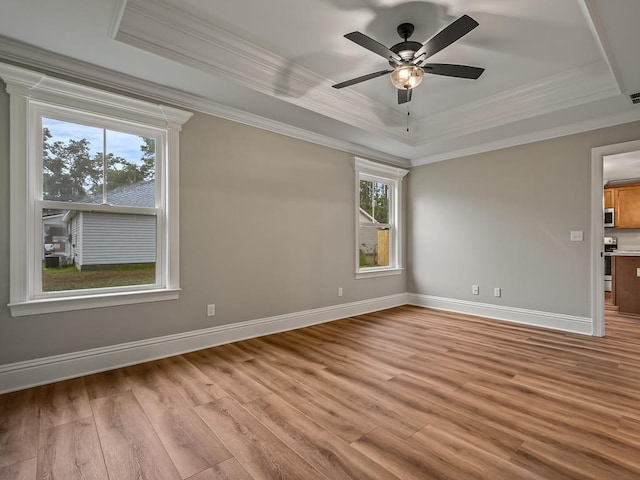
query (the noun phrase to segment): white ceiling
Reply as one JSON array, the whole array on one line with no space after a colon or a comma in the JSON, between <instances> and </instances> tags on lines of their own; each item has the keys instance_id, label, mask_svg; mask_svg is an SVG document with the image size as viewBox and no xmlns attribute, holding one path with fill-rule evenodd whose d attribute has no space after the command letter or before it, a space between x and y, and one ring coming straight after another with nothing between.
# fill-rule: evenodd
<instances>
[{"instance_id":1,"label":"white ceiling","mask_svg":"<svg viewBox=\"0 0 640 480\"><path fill-rule=\"evenodd\" d=\"M603 176L604 184L610 183L636 181L640 180L640 151L631 152L606 156L603 159Z\"/></svg>"},{"instance_id":2,"label":"white ceiling","mask_svg":"<svg viewBox=\"0 0 640 480\"><path fill-rule=\"evenodd\" d=\"M640 65L635 48L640 44L640 1L634 0L453 0L443 1L337 0L96 0L25 0L3 3L0 22L0 60L29 65L219 115L253 125L405 166L425 163L511 145L640 119L640 105L632 105L627 94L640 91ZM396 90L385 76L340 90L330 85L388 67L387 61L342 37L346 32L359 31L388 46L400 41L395 27L409 21L417 27L411 39L422 43L464 13L481 24L465 37L430 58L432 62L468 64L487 69L478 81L427 75L408 105L397 105Z\"/></svg>"}]
</instances>

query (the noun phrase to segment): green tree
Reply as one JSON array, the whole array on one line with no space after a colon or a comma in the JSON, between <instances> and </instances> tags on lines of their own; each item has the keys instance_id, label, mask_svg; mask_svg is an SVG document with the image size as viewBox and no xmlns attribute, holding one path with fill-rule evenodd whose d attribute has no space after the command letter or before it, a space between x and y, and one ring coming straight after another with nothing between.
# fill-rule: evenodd
<instances>
[{"instance_id":1,"label":"green tree","mask_svg":"<svg viewBox=\"0 0 640 480\"><path fill-rule=\"evenodd\" d=\"M104 161L106 165L106 175L108 190L111 191L124 186L136 184L145 180L142 168L131 162L121 157L115 156L111 153L107 154L105 159L102 158L102 153L97 153L94 157L96 161L101 163ZM96 185L92 191L93 194L100 195L102 192L102 183Z\"/></svg>"},{"instance_id":2,"label":"green tree","mask_svg":"<svg viewBox=\"0 0 640 480\"><path fill-rule=\"evenodd\" d=\"M147 137L142 137L143 143L140 147L143 154L141 159L143 164L140 168L141 173L142 173L145 180L155 179L156 151L156 144L155 139Z\"/></svg>"},{"instance_id":3,"label":"green tree","mask_svg":"<svg viewBox=\"0 0 640 480\"><path fill-rule=\"evenodd\" d=\"M389 223L389 197L390 189L389 185L384 183L360 180L360 207L379 223Z\"/></svg>"},{"instance_id":4,"label":"green tree","mask_svg":"<svg viewBox=\"0 0 640 480\"><path fill-rule=\"evenodd\" d=\"M155 139L142 137L140 165L109 153L105 157L101 151L91 156L90 151L90 142L85 139L75 140L71 139L67 142L57 141L52 141L52 134L46 126L43 130L43 190L44 198L48 200L71 201L81 201L90 195L102 196L105 172L108 189L112 191L120 187L136 184L146 180L155 179Z\"/></svg>"},{"instance_id":5,"label":"green tree","mask_svg":"<svg viewBox=\"0 0 640 480\"><path fill-rule=\"evenodd\" d=\"M43 193L45 200L76 201L85 197L101 180L102 175L101 166L92 159L89 151L90 143L85 139L75 140L71 139L66 143L59 141L50 142L52 135L46 127L43 131Z\"/></svg>"}]
</instances>

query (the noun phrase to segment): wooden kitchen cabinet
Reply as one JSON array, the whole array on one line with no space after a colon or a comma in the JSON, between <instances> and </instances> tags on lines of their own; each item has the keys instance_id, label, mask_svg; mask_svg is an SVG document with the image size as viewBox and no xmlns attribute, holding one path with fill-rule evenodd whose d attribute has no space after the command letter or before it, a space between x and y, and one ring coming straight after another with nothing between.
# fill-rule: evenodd
<instances>
[{"instance_id":1,"label":"wooden kitchen cabinet","mask_svg":"<svg viewBox=\"0 0 640 480\"><path fill-rule=\"evenodd\" d=\"M604 207L605 209L614 208L614 188L610 187L604 189Z\"/></svg>"},{"instance_id":2,"label":"wooden kitchen cabinet","mask_svg":"<svg viewBox=\"0 0 640 480\"><path fill-rule=\"evenodd\" d=\"M637 269L640 268L640 256L613 256L614 265L615 285L614 304L618 306L619 312L624 313L629 313L640 314L640 277L637 276Z\"/></svg>"},{"instance_id":3,"label":"wooden kitchen cabinet","mask_svg":"<svg viewBox=\"0 0 640 480\"><path fill-rule=\"evenodd\" d=\"M614 198L615 218L615 228L640 228L640 184L630 184L628 185L623 185L613 188L604 190L612 190Z\"/></svg>"}]
</instances>

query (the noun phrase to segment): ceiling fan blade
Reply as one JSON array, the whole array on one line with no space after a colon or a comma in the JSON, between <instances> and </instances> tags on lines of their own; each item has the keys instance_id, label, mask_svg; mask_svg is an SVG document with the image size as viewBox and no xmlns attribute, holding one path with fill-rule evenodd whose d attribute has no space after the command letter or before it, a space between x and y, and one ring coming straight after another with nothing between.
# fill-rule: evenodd
<instances>
[{"instance_id":1,"label":"ceiling fan blade","mask_svg":"<svg viewBox=\"0 0 640 480\"><path fill-rule=\"evenodd\" d=\"M402 104L410 102L412 97L412 93L413 89L399 89L398 92L398 104Z\"/></svg>"},{"instance_id":2,"label":"ceiling fan blade","mask_svg":"<svg viewBox=\"0 0 640 480\"><path fill-rule=\"evenodd\" d=\"M479 25L477 21L467 15L463 15L425 42L423 46L414 54L414 61L419 58L418 63L423 62L428 58L455 42L471 31Z\"/></svg>"},{"instance_id":3,"label":"ceiling fan blade","mask_svg":"<svg viewBox=\"0 0 640 480\"><path fill-rule=\"evenodd\" d=\"M346 81L333 85L331 87L338 89L353 85L362 82L375 78L379 77L385 74L391 73L394 70L385 70L372 73L359 77Z\"/></svg>"},{"instance_id":4,"label":"ceiling fan blade","mask_svg":"<svg viewBox=\"0 0 640 480\"><path fill-rule=\"evenodd\" d=\"M397 63L402 62L402 58L398 55L383 45L369 37L359 32L355 31L344 35L344 37L363 47L368 50L373 52L383 57L388 60L392 60Z\"/></svg>"},{"instance_id":5,"label":"ceiling fan blade","mask_svg":"<svg viewBox=\"0 0 640 480\"><path fill-rule=\"evenodd\" d=\"M478 79L486 69L478 67L464 65L428 63L421 66L426 73L454 77L472 79Z\"/></svg>"}]
</instances>

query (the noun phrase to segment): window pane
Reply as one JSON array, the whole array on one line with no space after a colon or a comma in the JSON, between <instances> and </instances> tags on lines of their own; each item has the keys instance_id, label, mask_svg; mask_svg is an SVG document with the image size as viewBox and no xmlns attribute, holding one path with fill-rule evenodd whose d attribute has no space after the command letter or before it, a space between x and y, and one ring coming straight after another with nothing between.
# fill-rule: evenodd
<instances>
[{"instance_id":1,"label":"window pane","mask_svg":"<svg viewBox=\"0 0 640 480\"><path fill-rule=\"evenodd\" d=\"M47 200L70 201L83 201L87 196L94 195L100 190L103 179L102 158L102 129L43 117L43 198Z\"/></svg>"},{"instance_id":2,"label":"window pane","mask_svg":"<svg viewBox=\"0 0 640 480\"><path fill-rule=\"evenodd\" d=\"M85 289L148 284L155 284L156 248L156 216L45 209L42 216L43 232L42 292Z\"/></svg>"},{"instance_id":3,"label":"window pane","mask_svg":"<svg viewBox=\"0 0 640 480\"><path fill-rule=\"evenodd\" d=\"M368 217L370 223L389 223L389 209L391 190L391 185L381 182L375 182L364 180L360 180L360 207L361 213Z\"/></svg>"},{"instance_id":4,"label":"window pane","mask_svg":"<svg viewBox=\"0 0 640 480\"><path fill-rule=\"evenodd\" d=\"M107 203L114 205L146 207L155 207L155 168L156 164L154 139L130 134L107 130L106 135L107 163L106 167L107 183Z\"/></svg>"},{"instance_id":5,"label":"window pane","mask_svg":"<svg viewBox=\"0 0 640 480\"><path fill-rule=\"evenodd\" d=\"M390 230L388 226L364 225L360 223L359 230L359 266L364 268L368 267L389 266L389 258Z\"/></svg>"}]
</instances>

